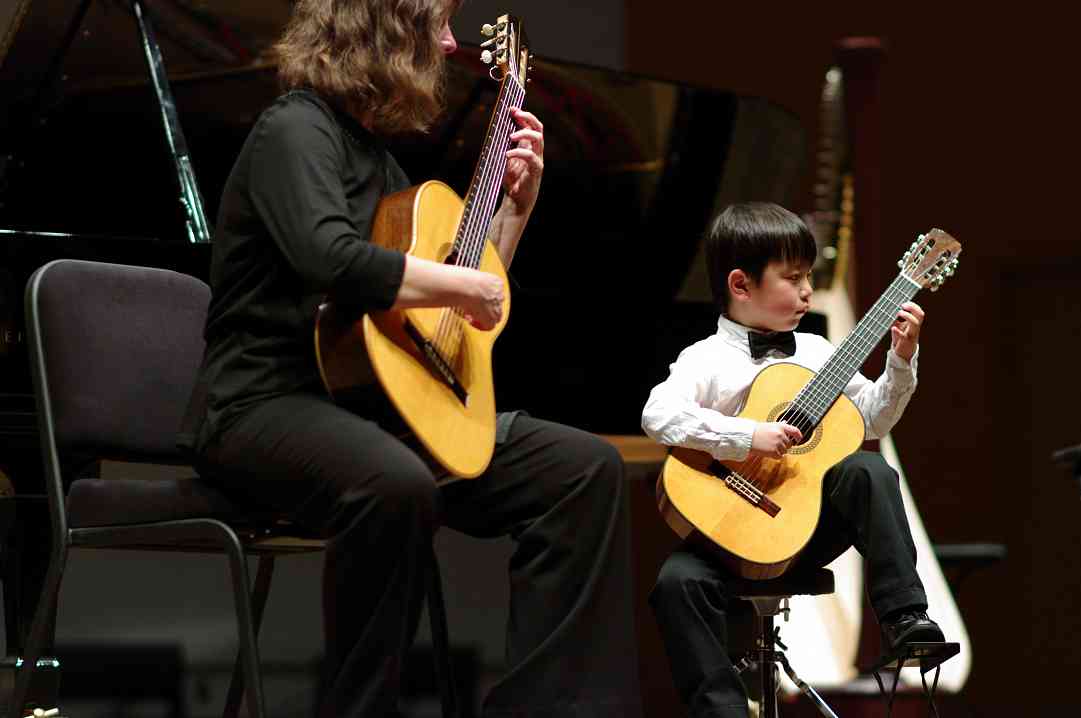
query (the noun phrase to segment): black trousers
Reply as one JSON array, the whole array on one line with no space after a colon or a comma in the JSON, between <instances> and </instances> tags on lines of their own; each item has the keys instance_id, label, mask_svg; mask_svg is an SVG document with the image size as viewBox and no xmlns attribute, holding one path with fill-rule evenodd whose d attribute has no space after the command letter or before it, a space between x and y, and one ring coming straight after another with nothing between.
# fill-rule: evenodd
<instances>
[{"instance_id":1,"label":"black trousers","mask_svg":"<svg viewBox=\"0 0 1081 718\"><path fill-rule=\"evenodd\" d=\"M825 476L822 514L816 531L790 571L824 566L854 545L865 559L865 582L872 607L879 618L905 608L926 610L926 595L916 570L916 552L904 511L897 474L877 453L857 452L833 467ZM701 546L687 542L666 559L650 598L669 659L675 683L692 718L748 717L747 694L730 661L727 618L733 597L725 586L731 575Z\"/></svg>"},{"instance_id":2,"label":"black trousers","mask_svg":"<svg viewBox=\"0 0 1081 718\"><path fill-rule=\"evenodd\" d=\"M484 476L437 487L431 470L412 450L377 424L315 395L298 393L266 401L243 414L204 455L208 470L223 469L233 490L269 508L290 510L296 520L330 539L325 561L323 594L327 673L321 715L327 718L396 715L403 661L415 635L431 568L431 545L435 529L442 524L476 537L511 536L517 544L508 568L511 593L506 642L506 674L485 699L484 716L548 717L641 716L630 576L629 533L621 457L611 445L586 432L522 415L516 418Z\"/></svg>"}]
</instances>

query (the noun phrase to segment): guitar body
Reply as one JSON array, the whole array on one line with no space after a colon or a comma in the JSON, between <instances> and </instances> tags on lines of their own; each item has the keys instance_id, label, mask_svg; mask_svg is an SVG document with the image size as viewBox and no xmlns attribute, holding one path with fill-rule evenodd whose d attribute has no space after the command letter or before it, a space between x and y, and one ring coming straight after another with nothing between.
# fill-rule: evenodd
<instances>
[{"instance_id":1,"label":"guitar body","mask_svg":"<svg viewBox=\"0 0 1081 718\"><path fill-rule=\"evenodd\" d=\"M500 323L490 331L475 330L458 312L443 307L369 312L360 317L348 316L328 301L319 307L315 335L316 353L322 379L332 397L351 395L378 385L427 452L450 473L461 478L475 478L487 468L495 447L495 406L491 359L492 347L510 316L508 295ZM448 185L433 181L384 197L376 209L370 241L427 260L442 262L450 255L465 205ZM507 280L505 270L492 244L484 242L478 269ZM446 382L424 351L424 339L434 344L458 383L458 391Z\"/></svg>"},{"instance_id":2,"label":"guitar body","mask_svg":"<svg viewBox=\"0 0 1081 718\"><path fill-rule=\"evenodd\" d=\"M782 575L810 539L819 520L824 473L841 460L858 450L864 440L864 420L854 404L842 393L811 434L779 460L751 456L744 462L716 462L708 453L675 447L665 462L657 487L658 506L667 523L683 538L696 531L716 545L720 558L733 573L747 579L768 579ZM739 416L762 422L774 421L815 374L796 364L777 363L761 371L752 384L745 407ZM774 516L726 484L722 476L730 469L757 486L779 510Z\"/></svg>"}]
</instances>

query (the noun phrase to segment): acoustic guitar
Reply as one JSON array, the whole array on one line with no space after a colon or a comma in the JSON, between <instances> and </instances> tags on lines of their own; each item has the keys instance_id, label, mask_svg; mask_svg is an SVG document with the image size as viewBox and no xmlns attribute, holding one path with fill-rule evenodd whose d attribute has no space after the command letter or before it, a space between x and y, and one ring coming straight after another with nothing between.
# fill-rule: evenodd
<instances>
[{"instance_id":1,"label":"acoustic guitar","mask_svg":"<svg viewBox=\"0 0 1081 718\"><path fill-rule=\"evenodd\" d=\"M491 356L493 346L509 317L509 296L504 301L502 320L491 331L476 330L457 308L426 308L369 312L358 318L328 300L318 307L315 330L316 356L323 384L334 399L372 394L368 390L377 385L429 457L457 478L475 478L487 468L494 450L496 422ZM509 108L522 107L532 58L520 21L506 14L493 25L484 25L483 61L492 64L488 74L500 85L480 157L464 202L449 186L434 180L384 197L376 209L370 238L375 244L426 259L479 269L506 280L506 272L493 246L485 239L500 195L510 137L516 126Z\"/></svg>"},{"instance_id":2,"label":"acoustic guitar","mask_svg":"<svg viewBox=\"0 0 1081 718\"><path fill-rule=\"evenodd\" d=\"M936 291L956 269L962 246L945 231L934 229L914 242L898 264L902 271L817 373L792 363L776 363L762 370L752 383L744 408L738 416L761 422L783 421L799 428L804 438L779 460L751 455L744 461L718 461L706 452L674 447L666 459L656 489L658 506L667 523L683 538L697 532L713 543L722 562L737 575L750 579L771 579L784 573L810 539L819 519L824 474L834 465L859 449L864 439L864 419L852 401L842 392L879 340L887 333L902 304L912 299L922 287Z\"/></svg>"}]
</instances>

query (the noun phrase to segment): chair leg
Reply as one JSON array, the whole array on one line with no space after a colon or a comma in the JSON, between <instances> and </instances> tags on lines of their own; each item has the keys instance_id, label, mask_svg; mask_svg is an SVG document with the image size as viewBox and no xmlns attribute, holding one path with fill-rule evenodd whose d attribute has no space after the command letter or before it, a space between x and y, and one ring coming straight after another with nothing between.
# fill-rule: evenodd
<instances>
[{"instance_id":1,"label":"chair leg","mask_svg":"<svg viewBox=\"0 0 1081 718\"><path fill-rule=\"evenodd\" d=\"M275 555L267 554L260 557L254 586L251 594L252 616L254 636L257 642L266 601L273 576L275 561ZM243 674L243 650L238 652L231 679L225 707L223 714L224 718L236 718L239 713L243 691L245 684Z\"/></svg>"},{"instance_id":2,"label":"chair leg","mask_svg":"<svg viewBox=\"0 0 1081 718\"><path fill-rule=\"evenodd\" d=\"M433 643L436 673L441 693L443 718L460 718L460 710L450 657L447 622L443 597L441 575L437 559L433 551L430 564L432 568L428 596L428 605Z\"/></svg>"},{"instance_id":3,"label":"chair leg","mask_svg":"<svg viewBox=\"0 0 1081 718\"><path fill-rule=\"evenodd\" d=\"M55 630L55 620L60 586L67 559L67 546L66 542L55 548L47 573L24 650L22 667L16 670L15 687L8 707L7 718L22 718L32 679L50 632Z\"/></svg>"},{"instance_id":4,"label":"chair leg","mask_svg":"<svg viewBox=\"0 0 1081 718\"><path fill-rule=\"evenodd\" d=\"M266 713L261 679L259 671L259 655L254 626L252 601L245 554L241 545L233 532L224 526L222 532L223 543L230 565L233 584L234 603L237 617L238 630L239 656L243 664L248 713L251 718L265 718Z\"/></svg>"},{"instance_id":5,"label":"chair leg","mask_svg":"<svg viewBox=\"0 0 1081 718\"><path fill-rule=\"evenodd\" d=\"M777 697L777 683L775 673L776 667L774 661L774 624L772 615L764 615L759 617L758 624L759 635L757 639L758 647L762 710L760 712L761 718L777 718L778 714Z\"/></svg>"}]
</instances>

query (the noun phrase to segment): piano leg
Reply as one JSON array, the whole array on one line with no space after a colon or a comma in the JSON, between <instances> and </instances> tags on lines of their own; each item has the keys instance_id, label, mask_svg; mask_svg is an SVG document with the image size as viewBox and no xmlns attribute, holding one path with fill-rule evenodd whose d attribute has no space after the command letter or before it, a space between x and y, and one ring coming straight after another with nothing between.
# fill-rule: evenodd
<instances>
[{"instance_id":1,"label":"piano leg","mask_svg":"<svg viewBox=\"0 0 1081 718\"><path fill-rule=\"evenodd\" d=\"M21 655L37 604L40 597L49 560L51 541L48 511L44 501L8 499L4 503L15 503L14 518L4 545L2 574L5 618L6 655ZM56 621L53 616L53 625L45 651L46 656L52 654Z\"/></svg>"},{"instance_id":2,"label":"piano leg","mask_svg":"<svg viewBox=\"0 0 1081 718\"><path fill-rule=\"evenodd\" d=\"M23 654L31 625L42 592L50 558L51 542L51 524L47 502L42 494L19 494L0 496L0 579L3 585L5 641L5 656L0 662L0 671L11 674L0 677L0 682L6 689L0 697L0 704L6 704L10 698L7 690L13 689L16 663ZM54 603L42 656L51 658L39 662L29 696L35 704L50 707L57 705L58 695L59 667L51 657L54 653L56 616ZM34 476L38 470L34 461L18 468L7 462L1 468L19 477ZM34 466L33 470L18 472L13 469Z\"/></svg>"}]
</instances>

